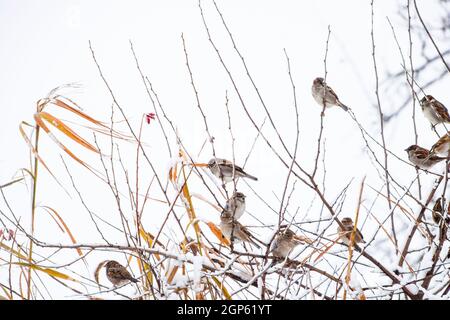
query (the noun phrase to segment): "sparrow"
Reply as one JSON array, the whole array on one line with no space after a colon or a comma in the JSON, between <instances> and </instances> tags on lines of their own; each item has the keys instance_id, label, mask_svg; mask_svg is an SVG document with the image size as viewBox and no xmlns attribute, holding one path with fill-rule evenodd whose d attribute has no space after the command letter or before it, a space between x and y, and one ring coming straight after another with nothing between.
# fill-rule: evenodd
<instances>
[{"instance_id":1,"label":"sparrow","mask_svg":"<svg viewBox=\"0 0 450 320\"><path fill-rule=\"evenodd\" d=\"M449 151L450 153L450 132L448 132L443 136L434 144L430 150L430 153L434 155L434 154L438 154L443 156L448 157L450 156Z\"/></svg>"},{"instance_id":2,"label":"sparrow","mask_svg":"<svg viewBox=\"0 0 450 320\"><path fill-rule=\"evenodd\" d=\"M450 116L448 111L446 107L432 96L430 95L426 95L420 100L420 104L425 117L430 121L433 128L436 124L445 123L450 123Z\"/></svg>"},{"instance_id":3,"label":"sparrow","mask_svg":"<svg viewBox=\"0 0 450 320\"><path fill-rule=\"evenodd\" d=\"M254 236L241 224L235 220L230 212L222 212L220 219L221 219L220 226L223 236L231 240L232 236L234 240L237 240L250 243L260 249L261 247L253 240Z\"/></svg>"},{"instance_id":4,"label":"sparrow","mask_svg":"<svg viewBox=\"0 0 450 320\"><path fill-rule=\"evenodd\" d=\"M433 220L437 225L441 225L442 218L444 217L444 212L442 204L443 204L445 200L442 197L438 199L435 204L432 211L432 216ZM447 216L445 220L446 224L450 225L450 202L449 205L447 209Z\"/></svg>"},{"instance_id":5,"label":"sparrow","mask_svg":"<svg viewBox=\"0 0 450 320\"><path fill-rule=\"evenodd\" d=\"M230 161L223 159L218 158L214 158L209 161L207 166L211 171L213 175L220 179L225 183L233 181L233 166L234 168L234 174L235 178L243 177L244 178L249 178L256 181L259 179L243 171L241 167L235 165Z\"/></svg>"},{"instance_id":6,"label":"sparrow","mask_svg":"<svg viewBox=\"0 0 450 320\"><path fill-rule=\"evenodd\" d=\"M130 281L134 283L138 283L138 280L132 277L130 273L126 270L126 268L116 261L112 260L111 260L106 263L106 275L109 281L115 286L120 286L125 284L129 282Z\"/></svg>"},{"instance_id":7,"label":"sparrow","mask_svg":"<svg viewBox=\"0 0 450 320\"><path fill-rule=\"evenodd\" d=\"M418 167L425 170L429 169L439 162L447 158L440 157L430 153L430 151L426 149L416 145L411 145L405 150L408 154L409 161Z\"/></svg>"},{"instance_id":8,"label":"sparrow","mask_svg":"<svg viewBox=\"0 0 450 320\"><path fill-rule=\"evenodd\" d=\"M235 220L239 219L243 214L245 211L245 200L246 196L243 193L239 192L235 192L232 196L227 202L223 212L230 212Z\"/></svg>"},{"instance_id":9,"label":"sparrow","mask_svg":"<svg viewBox=\"0 0 450 320\"><path fill-rule=\"evenodd\" d=\"M348 245L350 244L351 235L354 228L353 222L351 218L347 217L346 217L341 220L341 224L342 223L344 228L341 228L339 225L337 229L339 235L342 240L342 242ZM354 241L354 243L365 243L363 236L359 229L356 229Z\"/></svg>"},{"instance_id":10,"label":"sparrow","mask_svg":"<svg viewBox=\"0 0 450 320\"><path fill-rule=\"evenodd\" d=\"M288 228L279 230L271 246L270 251L276 258L280 258L285 259L296 246L303 243L299 238L293 231Z\"/></svg>"},{"instance_id":11,"label":"sparrow","mask_svg":"<svg viewBox=\"0 0 450 320\"><path fill-rule=\"evenodd\" d=\"M321 106L325 106L327 108L334 106L339 106L346 111L349 109L347 106L340 102L337 95L329 86L325 84L324 79L319 77L313 81L312 90L312 94L317 103Z\"/></svg>"}]
</instances>

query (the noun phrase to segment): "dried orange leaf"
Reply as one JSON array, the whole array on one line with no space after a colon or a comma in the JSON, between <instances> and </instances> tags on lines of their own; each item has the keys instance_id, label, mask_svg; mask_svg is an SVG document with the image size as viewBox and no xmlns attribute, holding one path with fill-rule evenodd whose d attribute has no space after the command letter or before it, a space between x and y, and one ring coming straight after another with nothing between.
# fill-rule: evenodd
<instances>
[{"instance_id":1,"label":"dried orange leaf","mask_svg":"<svg viewBox=\"0 0 450 320\"><path fill-rule=\"evenodd\" d=\"M80 136L69 127L60 120L48 113L44 112L39 112L37 116L47 121L53 126L63 133L68 137L81 145L86 148L94 152L99 153L98 149L92 145L90 143Z\"/></svg>"},{"instance_id":2,"label":"dried orange leaf","mask_svg":"<svg viewBox=\"0 0 450 320\"><path fill-rule=\"evenodd\" d=\"M88 121L100 126L107 128L107 127L104 123L97 120L78 110L70 106L66 103L60 99L52 99L52 103L60 107L70 111L74 113Z\"/></svg>"},{"instance_id":3,"label":"dried orange leaf","mask_svg":"<svg viewBox=\"0 0 450 320\"><path fill-rule=\"evenodd\" d=\"M207 224L214 235L218 238L221 243L227 246L230 246L230 241L224 236L219 228L212 222L208 222Z\"/></svg>"},{"instance_id":4,"label":"dried orange leaf","mask_svg":"<svg viewBox=\"0 0 450 320\"><path fill-rule=\"evenodd\" d=\"M74 154L63 144L58 140L48 128L47 126L37 114L35 114L34 117L36 122L39 126L39 127L43 129L54 142L65 152L72 158L79 163L85 167L93 173L98 176L98 175L93 168L92 168L86 163L80 159Z\"/></svg>"},{"instance_id":5,"label":"dried orange leaf","mask_svg":"<svg viewBox=\"0 0 450 320\"><path fill-rule=\"evenodd\" d=\"M197 292L196 295L196 300L204 300L204 296L202 292Z\"/></svg>"},{"instance_id":6,"label":"dried orange leaf","mask_svg":"<svg viewBox=\"0 0 450 320\"><path fill-rule=\"evenodd\" d=\"M178 266L174 266L170 273L170 274L167 281L168 281L168 283L172 284L173 279L175 276L177 272L178 268Z\"/></svg>"},{"instance_id":7,"label":"dried orange leaf","mask_svg":"<svg viewBox=\"0 0 450 320\"><path fill-rule=\"evenodd\" d=\"M76 244L77 242L75 238L65 222L62 218L57 212L57 211L52 208L47 206L43 206L44 209L51 214L52 218L56 221L58 225L63 231L65 230L70 238L73 244ZM83 256L82 250L79 248L76 249L79 255L79 256ZM59 219L59 221L62 225L62 228L59 224L58 221ZM57 217L53 217L53 216L53 215ZM57 221L56 218L58 219Z\"/></svg>"},{"instance_id":8,"label":"dried orange leaf","mask_svg":"<svg viewBox=\"0 0 450 320\"><path fill-rule=\"evenodd\" d=\"M101 262L100 262L96 268L94 273L94 277L97 284L101 284L99 282L99 273L101 269L104 265L105 263L109 261L110 260L105 260Z\"/></svg>"}]
</instances>

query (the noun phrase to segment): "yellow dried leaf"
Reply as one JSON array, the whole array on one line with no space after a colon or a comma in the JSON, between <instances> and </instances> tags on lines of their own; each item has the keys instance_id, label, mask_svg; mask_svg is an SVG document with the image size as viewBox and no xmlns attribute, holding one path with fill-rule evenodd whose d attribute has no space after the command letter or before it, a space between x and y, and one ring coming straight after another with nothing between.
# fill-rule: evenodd
<instances>
[{"instance_id":1,"label":"yellow dried leaf","mask_svg":"<svg viewBox=\"0 0 450 320\"><path fill-rule=\"evenodd\" d=\"M2 248L7 251L12 253L17 257L24 260L29 260L27 259L29 258L24 255L13 249L6 245L1 242L0 243L0 248Z\"/></svg>"},{"instance_id":2,"label":"yellow dried leaf","mask_svg":"<svg viewBox=\"0 0 450 320\"><path fill-rule=\"evenodd\" d=\"M142 227L143 226L140 226L139 231L140 236L146 241L148 246L151 248L153 243L154 236L145 231ZM155 253L154 255L159 262L160 258L159 254Z\"/></svg>"},{"instance_id":3,"label":"yellow dried leaf","mask_svg":"<svg viewBox=\"0 0 450 320\"><path fill-rule=\"evenodd\" d=\"M231 295L229 293L227 289L222 282L221 282L214 276L212 276L213 281L216 283L216 284L221 290L223 294L227 300L232 300Z\"/></svg>"},{"instance_id":4,"label":"yellow dried leaf","mask_svg":"<svg viewBox=\"0 0 450 320\"><path fill-rule=\"evenodd\" d=\"M18 262L14 262L11 264L14 264L30 268L48 274L48 275L53 277L58 278L65 280L69 280L74 282L78 282L77 280L65 274L55 270L48 268L44 268L34 264Z\"/></svg>"}]
</instances>

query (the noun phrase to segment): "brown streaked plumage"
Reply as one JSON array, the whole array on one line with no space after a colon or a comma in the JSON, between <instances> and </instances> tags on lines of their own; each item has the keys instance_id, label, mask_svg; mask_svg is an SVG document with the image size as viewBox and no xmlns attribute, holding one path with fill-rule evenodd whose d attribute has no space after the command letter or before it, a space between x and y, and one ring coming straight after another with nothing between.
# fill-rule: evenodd
<instances>
[{"instance_id":1,"label":"brown streaked plumage","mask_svg":"<svg viewBox=\"0 0 450 320\"><path fill-rule=\"evenodd\" d=\"M111 260L106 263L105 268L106 266L106 275L109 281L115 286L120 286L125 284L129 282L137 283L139 281L138 280L132 277L130 273L126 270L126 268L116 261L112 260Z\"/></svg>"},{"instance_id":2,"label":"brown streaked plumage","mask_svg":"<svg viewBox=\"0 0 450 320\"><path fill-rule=\"evenodd\" d=\"M229 212L233 215L234 219L238 220L244 213L245 211L245 200L246 196L243 193L239 192L235 192L232 196L227 202L225 207L223 211L225 212Z\"/></svg>"},{"instance_id":3,"label":"brown streaked plumage","mask_svg":"<svg viewBox=\"0 0 450 320\"><path fill-rule=\"evenodd\" d=\"M334 106L340 106L343 110L347 111L349 108L340 101L337 95L332 88L326 85L324 78L318 77L313 82L312 89L311 87L313 97L320 106L328 108Z\"/></svg>"},{"instance_id":4,"label":"brown streaked plumage","mask_svg":"<svg viewBox=\"0 0 450 320\"><path fill-rule=\"evenodd\" d=\"M220 179L225 183L233 181L233 166L234 168L234 175L235 179L242 177L251 179L255 181L259 179L249 174L248 174L240 167L227 160L219 158L214 158L209 161L207 166L212 171L213 175Z\"/></svg>"},{"instance_id":5,"label":"brown streaked plumage","mask_svg":"<svg viewBox=\"0 0 450 320\"><path fill-rule=\"evenodd\" d=\"M280 258L284 259L289 256L290 252L298 245L304 243L298 236L296 236L294 232L286 227L279 230L271 246L270 251L276 258Z\"/></svg>"},{"instance_id":6,"label":"brown streaked plumage","mask_svg":"<svg viewBox=\"0 0 450 320\"><path fill-rule=\"evenodd\" d=\"M351 218L347 217L346 217L341 220L341 224L342 223L344 228L341 228L341 226L338 226L337 230L340 237L345 244L349 245L350 243L351 235L354 228L353 222ZM354 242L357 243L365 243L363 236L359 229L357 227L355 234Z\"/></svg>"},{"instance_id":7,"label":"brown streaked plumage","mask_svg":"<svg viewBox=\"0 0 450 320\"><path fill-rule=\"evenodd\" d=\"M429 150L416 145L411 145L405 150L408 154L408 158L411 163L420 168L425 170L429 169L441 161L447 159L442 157L431 154Z\"/></svg>"},{"instance_id":8,"label":"brown streaked plumage","mask_svg":"<svg viewBox=\"0 0 450 320\"><path fill-rule=\"evenodd\" d=\"M420 101L421 106L425 117L431 122L432 126L442 123L450 123L450 116L448 111L446 107L440 102L430 95L425 95Z\"/></svg>"},{"instance_id":9,"label":"brown streaked plumage","mask_svg":"<svg viewBox=\"0 0 450 320\"><path fill-rule=\"evenodd\" d=\"M258 248L262 248L253 240L254 237L245 227L233 218L231 212L222 212L220 219L221 219L220 226L221 231L224 236L230 240L232 239L250 243Z\"/></svg>"},{"instance_id":10,"label":"brown streaked plumage","mask_svg":"<svg viewBox=\"0 0 450 320\"><path fill-rule=\"evenodd\" d=\"M433 221L438 225L441 225L442 219L444 216L444 212L443 205L445 200L446 199L442 197L438 199L433 207L432 214ZM447 225L449 225L450 223L450 202L447 209L447 216L445 220Z\"/></svg>"},{"instance_id":11,"label":"brown streaked plumage","mask_svg":"<svg viewBox=\"0 0 450 320\"><path fill-rule=\"evenodd\" d=\"M450 155L450 132L448 132L440 138L432 147L430 150L430 153L443 156L445 157L449 157Z\"/></svg>"}]
</instances>

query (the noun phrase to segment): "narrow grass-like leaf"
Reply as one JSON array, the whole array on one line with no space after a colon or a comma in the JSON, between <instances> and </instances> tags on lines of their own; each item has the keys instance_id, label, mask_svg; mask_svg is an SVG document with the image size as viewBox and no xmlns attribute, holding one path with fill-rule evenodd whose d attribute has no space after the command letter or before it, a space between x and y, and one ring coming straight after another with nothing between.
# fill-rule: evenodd
<instances>
[{"instance_id":1,"label":"narrow grass-like leaf","mask_svg":"<svg viewBox=\"0 0 450 320\"><path fill-rule=\"evenodd\" d=\"M224 236L219 228L212 222L207 222L207 224L212 232L218 239L221 243L227 246L230 246L230 241Z\"/></svg>"},{"instance_id":2,"label":"narrow grass-like leaf","mask_svg":"<svg viewBox=\"0 0 450 320\"><path fill-rule=\"evenodd\" d=\"M1 242L0 243L0 248L2 248L8 252L12 253L13 254L18 258L20 259L27 260L28 258L28 257L13 249Z\"/></svg>"},{"instance_id":3,"label":"narrow grass-like leaf","mask_svg":"<svg viewBox=\"0 0 450 320\"><path fill-rule=\"evenodd\" d=\"M0 189L2 189L12 185L25 179L23 178L19 178L17 179L16 179L5 184L1 185L0 184Z\"/></svg>"},{"instance_id":4,"label":"narrow grass-like leaf","mask_svg":"<svg viewBox=\"0 0 450 320\"><path fill-rule=\"evenodd\" d=\"M35 114L34 117L36 122L39 126L39 127L43 129L52 140L66 153L73 159L82 165L95 174L95 170L86 163L79 158L73 153L63 144L57 139L49 129L42 119L40 118L38 114Z\"/></svg>"},{"instance_id":5,"label":"narrow grass-like leaf","mask_svg":"<svg viewBox=\"0 0 450 320\"><path fill-rule=\"evenodd\" d=\"M61 184L53 173L49 168L47 165L40 156L34 147L32 143L26 134L23 128L23 126L25 123L26 122L22 122L19 127L19 130L23 138L26 142L30 149L30 150L34 156L44 167L57 182L60 186L62 186Z\"/></svg>"},{"instance_id":6,"label":"narrow grass-like leaf","mask_svg":"<svg viewBox=\"0 0 450 320\"><path fill-rule=\"evenodd\" d=\"M171 271L167 279L167 282L170 284L172 284L172 282L177 272L179 267L178 266L174 266Z\"/></svg>"},{"instance_id":7,"label":"narrow grass-like leaf","mask_svg":"<svg viewBox=\"0 0 450 320\"><path fill-rule=\"evenodd\" d=\"M75 282L79 282L79 281L65 274L55 270L48 268L44 268L34 264L19 262L15 262L11 263L14 264L22 266L46 273L47 275L65 280L67 280Z\"/></svg>"},{"instance_id":8,"label":"narrow grass-like leaf","mask_svg":"<svg viewBox=\"0 0 450 320\"><path fill-rule=\"evenodd\" d=\"M76 244L77 242L75 238L67 225L60 215L59 215L57 211L50 207L46 206L41 206L48 212L49 212L52 217L60 227L64 233L64 229L65 230L70 238L73 244ZM79 256L83 256L82 250L79 248L76 249L79 255ZM62 228L59 224L58 221L62 224ZM56 216L56 217L58 220L56 220L54 216Z\"/></svg>"},{"instance_id":9,"label":"narrow grass-like leaf","mask_svg":"<svg viewBox=\"0 0 450 320\"><path fill-rule=\"evenodd\" d=\"M212 277L213 281L214 281L219 289L220 289L227 300L232 300L231 296L228 291L226 287L225 287L223 283L218 280L217 277L213 276Z\"/></svg>"},{"instance_id":10,"label":"narrow grass-like leaf","mask_svg":"<svg viewBox=\"0 0 450 320\"><path fill-rule=\"evenodd\" d=\"M104 264L108 262L110 260L105 260L101 262L100 262L96 268L94 273L94 277L97 284L100 285L99 278L99 273L101 269L104 265Z\"/></svg>"},{"instance_id":11,"label":"narrow grass-like leaf","mask_svg":"<svg viewBox=\"0 0 450 320\"><path fill-rule=\"evenodd\" d=\"M140 236L146 241L148 246L151 248L153 243L154 237L154 236L145 231L142 226L140 226L139 231ZM155 253L154 255L159 262L160 258L159 254ZM159 242L158 244L160 244Z\"/></svg>"},{"instance_id":12,"label":"narrow grass-like leaf","mask_svg":"<svg viewBox=\"0 0 450 320\"><path fill-rule=\"evenodd\" d=\"M41 119L45 120L51 124L53 126L63 133L69 138L86 148L96 153L99 153L99 150L83 138L80 136L69 127L60 120L52 115L48 113L44 112L40 112L38 115Z\"/></svg>"}]
</instances>

